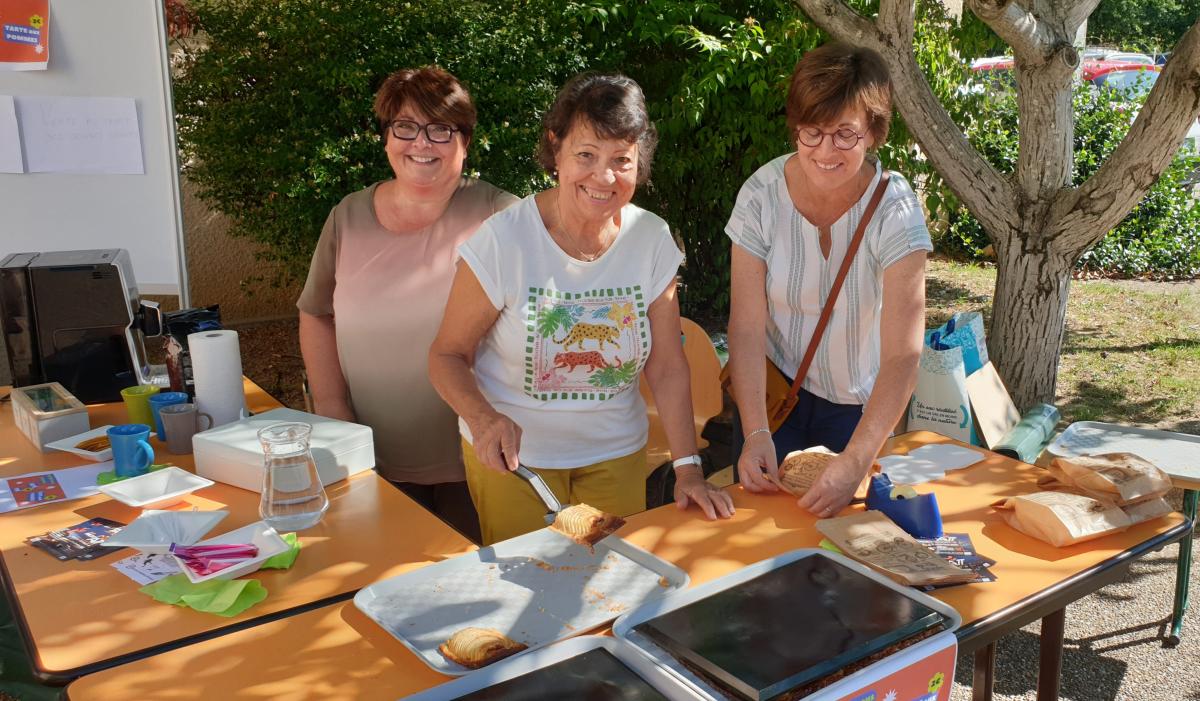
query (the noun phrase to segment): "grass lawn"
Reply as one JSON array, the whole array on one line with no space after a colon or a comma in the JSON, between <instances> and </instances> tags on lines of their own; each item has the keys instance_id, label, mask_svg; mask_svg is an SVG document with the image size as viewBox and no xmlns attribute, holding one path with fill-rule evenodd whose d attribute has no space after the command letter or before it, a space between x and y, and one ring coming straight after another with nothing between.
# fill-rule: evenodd
<instances>
[{"instance_id":1,"label":"grass lawn","mask_svg":"<svg viewBox=\"0 0 1200 701\"><path fill-rule=\"evenodd\" d=\"M1056 402L1066 423L1088 420L1144 425L1200 435L1200 283L1155 283L1135 281L1086 280L1072 282L1068 303L1066 336L1060 361ZM931 262L927 287L927 327L942 323L954 312L982 309L989 319L995 268L935 261Z\"/></svg>"},{"instance_id":2,"label":"grass lawn","mask_svg":"<svg viewBox=\"0 0 1200 701\"><path fill-rule=\"evenodd\" d=\"M1057 402L1065 421L1095 420L1144 425L1200 434L1200 283L1148 283L1124 281L1077 281L1072 284L1068 307L1067 333L1060 366ZM239 326L245 373L287 405L303 409L299 394L301 363L294 320ZM980 310L990 317L995 268L933 260L928 277L927 327L942 323L954 312ZM59 697L56 690L38 686L31 677L27 660L5 603L0 598L0 700L42 701Z\"/></svg>"}]
</instances>

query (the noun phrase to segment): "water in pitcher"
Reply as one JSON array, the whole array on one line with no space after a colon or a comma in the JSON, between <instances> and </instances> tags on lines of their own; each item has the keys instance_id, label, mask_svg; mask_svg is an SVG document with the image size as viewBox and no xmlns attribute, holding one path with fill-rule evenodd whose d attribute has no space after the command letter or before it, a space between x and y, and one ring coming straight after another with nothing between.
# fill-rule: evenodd
<instances>
[{"instance_id":1,"label":"water in pitcher","mask_svg":"<svg viewBox=\"0 0 1200 701\"><path fill-rule=\"evenodd\" d=\"M265 522L280 532L304 530L318 523L329 506L329 502L318 476L315 461L309 448L312 426L306 423L292 422L271 425L259 431L258 436L264 452L265 466L264 482L260 504L260 515Z\"/></svg>"}]
</instances>

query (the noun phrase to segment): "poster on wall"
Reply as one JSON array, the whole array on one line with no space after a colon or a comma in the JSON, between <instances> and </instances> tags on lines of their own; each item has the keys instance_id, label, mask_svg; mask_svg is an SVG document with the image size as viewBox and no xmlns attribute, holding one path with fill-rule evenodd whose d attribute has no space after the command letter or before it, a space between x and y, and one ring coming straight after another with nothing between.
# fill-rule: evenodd
<instances>
[{"instance_id":1,"label":"poster on wall","mask_svg":"<svg viewBox=\"0 0 1200 701\"><path fill-rule=\"evenodd\" d=\"M49 54L49 0L3 0L0 4L0 71L46 70L48 64Z\"/></svg>"}]
</instances>

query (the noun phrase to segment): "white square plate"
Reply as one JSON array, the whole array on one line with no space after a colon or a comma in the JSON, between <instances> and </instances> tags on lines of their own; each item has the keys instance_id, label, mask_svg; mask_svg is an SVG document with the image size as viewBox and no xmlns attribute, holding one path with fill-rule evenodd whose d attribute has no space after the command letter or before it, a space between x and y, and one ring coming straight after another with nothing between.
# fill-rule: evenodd
<instances>
[{"instance_id":1,"label":"white square plate","mask_svg":"<svg viewBox=\"0 0 1200 701\"><path fill-rule=\"evenodd\" d=\"M78 444L88 439L105 436L107 431L113 425L105 425L86 432L60 439L46 444L46 447L57 450L74 454L94 462L103 462L112 458L112 452L111 447L98 451L90 451L77 448Z\"/></svg>"},{"instance_id":2,"label":"white square plate","mask_svg":"<svg viewBox=\"0 0 1200 701\"><path fill-rule=\"evenodd\" d=\"M146 510L118 533L105 541L104 545L114 547L132 547L146 553L168 553L171 543L194 544L224 518L228 515L228 511L168 511Z\"/></svg>"},{"instance_id":3,"label":"white square plate","mask_svg":"<svg viewBox=\"0 0 1200 701\"><path fill-rule=\"evenodd\" d=\"M269 558L287 551L289 546L274 529L262 520L218 536L194 544L198 545L231 544L252 544L258 547L258 554L255 558L208 575L200 576L193 572L178 558L172 555L181 569L193 584L213 579L232 579L254 572Z\"/></svg>"},{"instance_id":4,"label":"white square plate","mask_svg":"<svg viewBox=\"0 0 1200 701\"><path fill-rule=\"evenodd\" d=\"M193 491L215 484L212 480L197 476L176 466L171 466L141 475L98 487L100 492L131 507L147 509L160 509L177 503Z\"/></svg>"}]
</instances>

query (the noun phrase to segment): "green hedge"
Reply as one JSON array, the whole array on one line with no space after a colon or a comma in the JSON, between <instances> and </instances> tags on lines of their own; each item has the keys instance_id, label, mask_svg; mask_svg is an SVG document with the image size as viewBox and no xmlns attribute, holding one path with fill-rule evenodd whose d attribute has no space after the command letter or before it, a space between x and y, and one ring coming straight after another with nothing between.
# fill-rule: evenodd
<instances>
[{"instance_id":1,"label":"green hedge","mask_svg":"<svg viewBox=\"0 0 1200 701\"><path fill-rule=\"evenodd\" d=\"M1181 153L1126 218L1078 261L1077 268L1087 274L1120 277L1149 277L1163 279L1185 279L1200 275L1200 208L1196 207L1188 180L1200 165L1200 159ZM1140 103L1134 97L1078 86L1073 101L1075 115L1074 184L1081 184L1103 164L1127 133ZM980 99L977 116L966 129L972 143L1000 172L1011 173L1016 168L1018 142L1016 98L1014 93L989 94ZM956 205L950 213L949 224L935 242L939 250L964 259L982 260L990 239L967 209Z\"/></svg>"}]
</instances>

